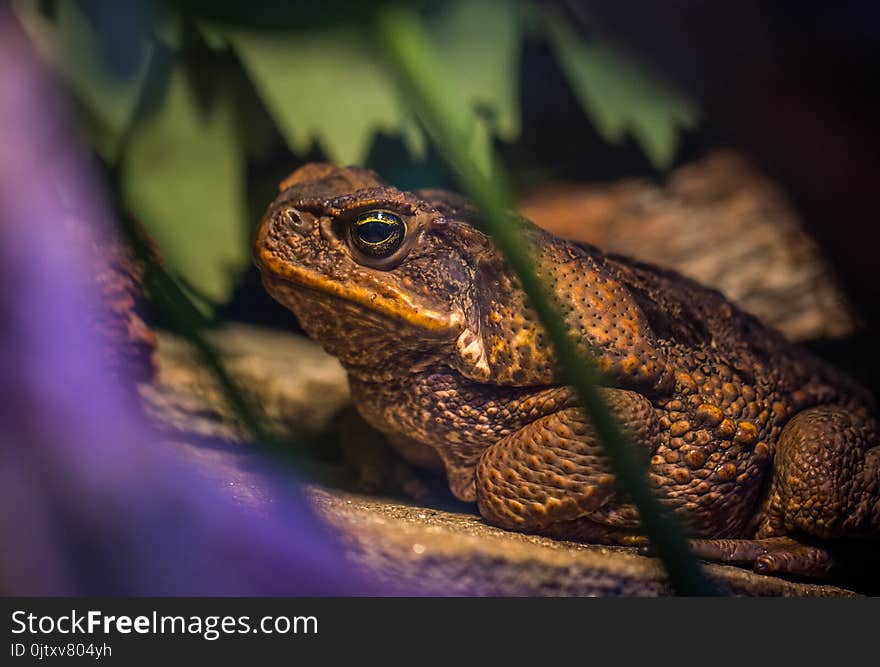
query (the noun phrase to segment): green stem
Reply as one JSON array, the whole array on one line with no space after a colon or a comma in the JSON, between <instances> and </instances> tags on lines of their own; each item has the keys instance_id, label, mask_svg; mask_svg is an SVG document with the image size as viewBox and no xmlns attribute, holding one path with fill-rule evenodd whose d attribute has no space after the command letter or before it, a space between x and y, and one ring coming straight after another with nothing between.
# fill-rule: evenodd
<instances>
[{"instance_id":1,"label":"green stem","mask_svg":"<svg viewBox=\"0 0 880 667\"><path fill-rule=\"evenodd\" d=\"M279 437L266 426L268 420L262 409L238 384L226 368L220 356L203 334L211 325L189 299L180 286L164 269L156 259L154 252L147 246L141 234L125 214L120 214L121 230L136 258L144 263L144 284L146 295L157 311L162 313L172 331L186 340L195 348L205 366L211 371L232 411L252 438L256 446L272 456L301 470L307 468L301 455L302 437L298 434L291 434L289 439Z\"/></svg>"},{"instance_id":2,"label":"green stem","mask_svg":"<svg viewBox=\"0 0 880 667\"><path fill-rule=\"evenodd\" d=\"M685 536L678 523L662 506L647 483L647 469L615 421L597 389L599 376L595 366L580 352L578 344L566 327L549 293L534 272L529 250L524 240L509 219L509 199L499 178L489 179L476 168L465 148L469 120L459 112L445 93L443 73L430 39L415 12L401 6L389 5L379 12L377 26L381 42L386 48L391 63L408 100L440 153L455 173L460 184L483 215L483 222L519 279L525 292L551 339L565 380L577 391L582 404L603 444L618 483L638 508L642 525L647 537L666 567L673 590L682 595L711 595L717 592L690 551Z\"/></svg>"}]
</instances>

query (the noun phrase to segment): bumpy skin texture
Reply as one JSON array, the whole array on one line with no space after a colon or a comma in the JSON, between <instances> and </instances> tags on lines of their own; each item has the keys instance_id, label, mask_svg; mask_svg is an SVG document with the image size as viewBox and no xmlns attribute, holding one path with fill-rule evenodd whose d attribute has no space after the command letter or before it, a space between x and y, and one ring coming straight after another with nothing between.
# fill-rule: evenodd
<instances>
[{"instance_id":1,"label":"bumpy skin texture","mask_svg":"<svg viewBox=\"0 0 880 667\"><path fill-rule=\"evenodd\" d=\"M290 175L264 217L255 243L255 258L269 293L296 313L304 329L347 367L356 406L369 423L388 434L404 455L420 465L443 463L454 495L476 503L486 520L509 529L609 543L639 542L638 512L616 488L595 434L560 377L546 335L513 276L489 239L472 225L474 211L459 196L436 191L400 192L365 170L312 163ZM693 536L696 552L709 558L753 563L761 570L823 575L831 565L813 539L874 538L880 534L880 447L871 398L847 377L792 345L713 291L669 271L556 238L524 220L519 222L536 249L538 272L551 288L568 326L603 372L606 400L650 462L650 481ZM394 212L407 224L403 245L392 256L376 260L359 254L350 240L353 218L371 209Z\"/></svg>"}]
</instances>

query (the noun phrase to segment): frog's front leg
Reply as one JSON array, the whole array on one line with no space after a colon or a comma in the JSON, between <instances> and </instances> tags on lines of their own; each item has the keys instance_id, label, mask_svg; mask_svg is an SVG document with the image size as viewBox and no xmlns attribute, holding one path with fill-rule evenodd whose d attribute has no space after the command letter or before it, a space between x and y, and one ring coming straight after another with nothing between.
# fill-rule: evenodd
<instances>
[{"instance_id":1,"label":"frog's front leg","mask_svg":"<svg viewBox=\"0 0 880 667\"><path fill-rule=\"evenodd\" d=\"M875 419L861 412L853 412L837 406L820 406L800 412L786 426L781 435L774 458L773 473L754 540L695 540L692 545L696 554L707 559L750 564L761 573L784 573L812 577L825 577L834 570L838 560L847 561L869 547L849 541L880 536L880 440Z\"/></svg>"},{"instance_id":2,"label":"frog's front leg","mask_svg":"<svg viewBox=\"0 0 880 667\"><path fill-rule=\"evenodd\" d=\"M377 493L399 495L413 499L426 499L431 493L424 479L417 471L423 468L432 469L438 467L439 461L433 451L423 445L384 433L369 426L353 406L347 406L337 417L335 421L340 448L343 469L356 490L372 494Z\"/></svg>"},{"instance_id":3,"label":"frog's front leg","mask_svg":"<svg viewBox=\"0 0 880 667\"><path fill-rule=\"evenodd\" d=\"M635 537L638 526L638 516L634 507L621 499L613 477L608 469L601 442L580 408L569 408L540 418L495 443L482 454L476 472L476 494L480 512L487 521L503 528L564 538L609 543L626 542ZM616 389L602 389L605 401L632 440L639 445L647 460L659 445L659 430L653 407L645 397L635 392Z\"/></svg>"}]
</instances>

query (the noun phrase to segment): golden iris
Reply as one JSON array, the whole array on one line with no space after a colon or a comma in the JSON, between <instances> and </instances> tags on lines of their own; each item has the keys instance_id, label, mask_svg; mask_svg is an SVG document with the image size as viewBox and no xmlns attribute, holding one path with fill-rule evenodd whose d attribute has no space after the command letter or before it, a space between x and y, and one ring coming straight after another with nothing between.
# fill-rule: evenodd
<instances>
[{"instance_id":1,"label":"golden iris","mask_svg":"<svg viewBox=\"0 0 880 667\"><path fill-rule=\"evenodd\" d=\"M362 213L351 221L351 239L353 244L360 252L372 257L387 257L394 253L402 245L406 230L406 226L400 217L387 211L376 210Z\"/></svg>"}]
</instances>

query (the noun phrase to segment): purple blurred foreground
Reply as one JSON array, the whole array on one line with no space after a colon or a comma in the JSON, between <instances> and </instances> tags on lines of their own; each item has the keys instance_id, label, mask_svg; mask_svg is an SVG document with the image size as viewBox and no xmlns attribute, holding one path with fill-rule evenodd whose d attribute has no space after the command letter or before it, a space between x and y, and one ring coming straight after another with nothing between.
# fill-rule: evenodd
<instances>
[{"instance_id":1,"label":"purple blurred foreground","mask_svg":"<svg viewBox=\"0 0 880 667\"><path fill-rule=\"evenodd\" d=\"M7 9L0 7L0 268L0 593L7 595L347 595L379 592L344 560L340 547L291 488L291 480L277 479L270 509L252 510L236 504L156 442L132 401L102 370L98 342L82 315L100 309L89 280L89 251L99 234L110 234L109 212L103 203L88 162L73 143L61 113L64 103L46 72L35 62L28 42Z\"/></svg>"}]
</instances>

